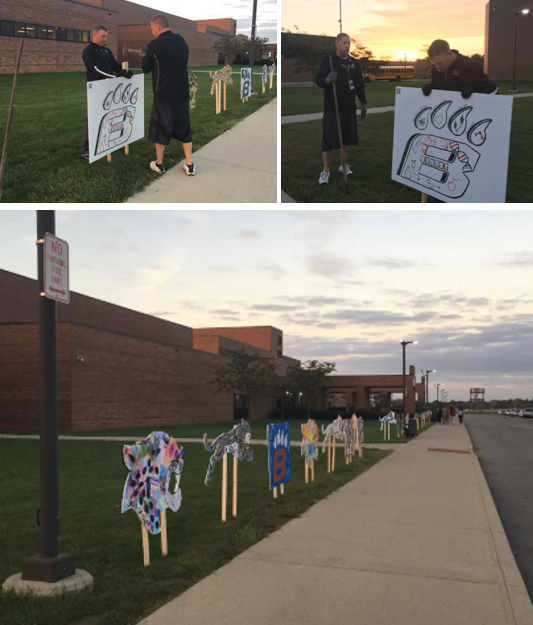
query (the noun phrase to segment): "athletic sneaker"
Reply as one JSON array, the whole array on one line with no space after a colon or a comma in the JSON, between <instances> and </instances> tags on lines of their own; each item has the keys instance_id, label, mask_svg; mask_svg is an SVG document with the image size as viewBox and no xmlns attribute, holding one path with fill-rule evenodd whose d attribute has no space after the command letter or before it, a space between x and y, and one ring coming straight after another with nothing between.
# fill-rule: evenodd
<instances>
[{"instance_id":1,"label":"athletic sneaker","mask_svg":"<svg viewBox=\"0 0 533 625\"><path fill-rule=\"evenodd\" d=\"M346 168L347 176L352 175L352 170L351 172L350 168L348 164L346 164ZM339 172L342 174L343 173L343 169L342 164L339 168Z\"/></svg>"},{"instance_id":2,"label":"athletic sneaker","mask_svg":"<svg viewBox=\"0 0 533 625\"><path fill-rule=\"evenodd\" d=\"M84 158L88 160L89 160L89 151L88 149L86 150L82 150L81 155Z\"/></svg>"},{"instance_id":3,"label":"athletic sneaker","mask_svg":"<svg viewBox=\"0 0 533 625\"><path fill-rule=\"evenodd\" d=\"M150 169L160 174L164 173L165 171L163 164L157 164L157 162L156 161L152 161L150 164Z\"/></svg>"},{"instance_id":4,"label":"athletic sneaker","mask_svg":"<svg viewBox=\"0 0 533 625\"><path fill-rule=\"evenodd\" d=\"M187 175L190 176L194 176L195 174L195 167L193 162L191 165L186 165L188 164L184 163L183 168Z\"/></svg>"},{"instance_id":5,"label":"athletic sneaker","mask_svg":"<svg viewBox=\"0 0 533 625\"><path fill-rule=\"evenodd\" d=\"M322 171L320 175L319 181L319 185L327 184L329 183L330 173L329 171Z\"/></svg>"}]
</instances>

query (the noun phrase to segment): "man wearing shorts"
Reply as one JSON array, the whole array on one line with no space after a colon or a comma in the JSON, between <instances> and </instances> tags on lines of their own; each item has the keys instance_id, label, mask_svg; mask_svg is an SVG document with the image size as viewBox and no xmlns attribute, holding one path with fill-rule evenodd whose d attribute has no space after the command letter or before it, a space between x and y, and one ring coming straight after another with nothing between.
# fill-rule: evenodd
<instances>
[{"instance_id":1,"label":"man wearing shorts","mask_svg":"<svg viewBox=\"0 0 533 625\"><path fill-rule=\"evenodd\" d=\"M154 98L148 135L148 140L155 144L157 160L150 163L150 168L158 173L164 173L163 158L165 148L172 138L182 142L186 160L183 168L187 175L195 176L195 169L192 159L192 136L189 119L189 88L187 67L189 52L188 46L183 37L170 31L168 19L163 15L157 15L151 22L152 35L157 38L148 44L146 54L142 60L142 68L145 73L152 73L152 82Z\"/></svg>"},{"instance_id":2,"label":"man wearing shorts","mask_svg":"<svg viewBox=\"0 0 533 625\"><path fill-rule=\"evenodd\" d=\"M332 150L340 149L340 145L333 90L333 82L336 86L344 153L344 162L346 162L349 146L358 144L356 108L356 94L361 103L361 118L365 117L367 111L364 81L361 68L357 60L349 55L350 47L350 36L341 32L336 38L336 54L332 55L333 72L330 67L330 55L323 57L316 78L316 84L324 90L323 138L322 143L323 163L324 167L319 180L320 185L329 183L331 154ZM350 167L346 165L348 175L352 174ZM338 171L343 172L341 164Z\"/></svg>"}]
</instances>

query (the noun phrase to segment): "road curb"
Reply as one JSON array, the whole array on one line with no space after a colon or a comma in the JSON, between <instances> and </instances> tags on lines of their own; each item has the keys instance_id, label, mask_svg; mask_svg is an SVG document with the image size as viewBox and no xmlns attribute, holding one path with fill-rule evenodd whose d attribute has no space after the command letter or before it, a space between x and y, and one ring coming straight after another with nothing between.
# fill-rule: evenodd
<instances>
[{"instance_id":1,"label":"road curb","mask_svg":"<svg viewBox=\"0 0 533 625\"><path fill-rule=\"evenodd\" d=\"M495 503L486 480L478 458L472 444L472 452L471 457L487 520L489 526L491 555L498 565L501 577L500 582L501 596L509 625L533 625L533 607L523 579L517 565ZM469 439L470 435L465 426Z\"/></svg>"}]
</instances>

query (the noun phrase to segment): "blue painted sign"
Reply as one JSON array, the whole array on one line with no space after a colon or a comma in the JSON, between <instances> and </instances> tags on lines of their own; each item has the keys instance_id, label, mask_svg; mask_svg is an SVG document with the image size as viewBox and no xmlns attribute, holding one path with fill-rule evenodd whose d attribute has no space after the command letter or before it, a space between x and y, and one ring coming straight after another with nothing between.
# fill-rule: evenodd
<instances>
[{"instance_id":1,"label":"blue painted sign","mask_svg":"<svg viewBox=\"0 0 533 625\"><path fill-rule=\"evenodd\" d=\"M269 487L273 488L292 480L290 449L289 423L267 425L268 456L269 476Z\"/></svg>"}]
</instances>

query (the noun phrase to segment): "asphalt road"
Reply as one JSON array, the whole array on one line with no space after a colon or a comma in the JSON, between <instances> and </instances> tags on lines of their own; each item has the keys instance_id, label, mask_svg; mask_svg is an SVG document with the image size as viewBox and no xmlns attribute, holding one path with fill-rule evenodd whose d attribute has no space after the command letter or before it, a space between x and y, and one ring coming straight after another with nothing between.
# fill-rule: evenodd
<instances>
[{"instance_id":1,"label":"asphalt road","mask_svg":"<svg viewBox=\"0 0 533 625\"><path fill-rule=\"evenodd\" d=\"M533 602L533 439L533 420L520 417L477 415L467 415L465 419L466 425L497 508L517 563L530 596Z\"/></svg>"}]
</instances>

